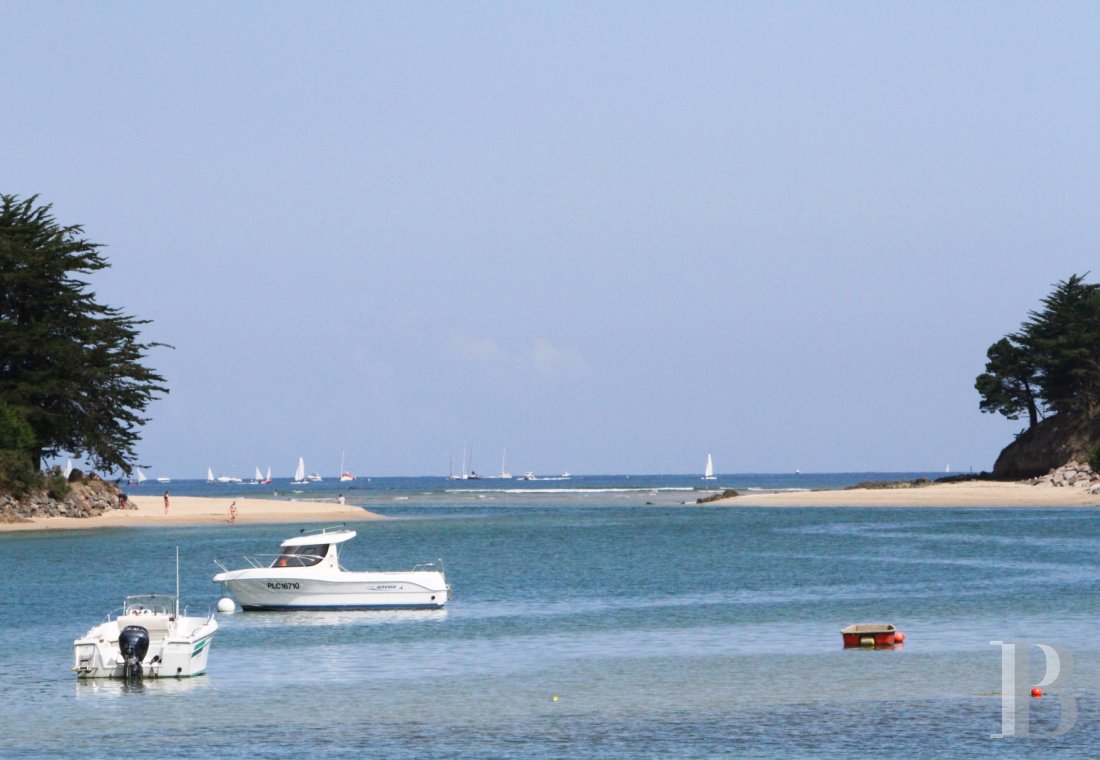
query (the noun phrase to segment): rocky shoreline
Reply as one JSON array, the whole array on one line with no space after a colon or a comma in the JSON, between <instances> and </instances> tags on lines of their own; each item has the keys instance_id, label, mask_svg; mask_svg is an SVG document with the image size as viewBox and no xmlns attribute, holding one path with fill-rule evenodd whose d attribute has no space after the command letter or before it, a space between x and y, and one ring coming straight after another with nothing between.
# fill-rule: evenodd
<instances>
[{"instance_id":1,"label":"rocky shoreline","mask_svg":"<svg viewBox=\"0 0 1100 760\"><path fill-rule=\"evenodd\" d=\"M1100 473L1094 472L1088 464L1076 461L1072 461L1060 467L1052 470L1045 475L1026 481L1030 484L1039 487L1052 487L1075 488L1085 490L1091 494L1100 494Z\"/></svg>"},{"instance_id":2,"label":"rocky shoreline","mask_svg":"<svg viewBox=\"0 0 1100 760\"><path fill-rule=\"evenodd\" d=\"M7 495L0 495L0 522L7 523L26 522L33 518L52 517L62 517L85 518L99 516L108 511L129 508L133 508L129 505L123 506L119 500L120 490L115 486L101 480L90 478L81 482L70 483L68 494L60 500L53 498L46 492L40 492L17 499Z\"/></svg>"}]
</instances>

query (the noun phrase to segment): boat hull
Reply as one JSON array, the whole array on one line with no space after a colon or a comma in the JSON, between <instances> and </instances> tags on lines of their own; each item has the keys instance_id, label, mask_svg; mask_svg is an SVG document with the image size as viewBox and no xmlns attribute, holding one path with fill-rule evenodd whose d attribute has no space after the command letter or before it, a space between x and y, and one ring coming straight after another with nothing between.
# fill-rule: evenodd
<instances>
[{"instance_id":1,"label":"boat hull","mask_svg":"<svg viewBox=\"0 0 1100 760\"><path fill-rule=\"evenodd\" d=\"M854 624L841 630L844 648L891 648L895 646L898 631L892 624L873 623L871 624Z\"/></svg>"},{"instance_id":2,"label":"boat hull","mask_svg":"<svg viewBox=\"0 0 1100 760\"><path fill-rule=\"evenodd\" d=\"M213 637L218 627L217 622L212 618L198 620L186 635L158 633L155 624L148 619L140 622L147 622L153 641L142 661L142 678L187 678L205 674ZM78 678L94 679L101 678L125 678L125 662L119 650L118 640L121 629L134 621L126 621L120 626L118 621L109 621L93 628L83 637L74 641L74 671ZM181 623L189 619L182 618Z\"/></svg>"},{"instance_id":3,"label":"boat hull","mask_svg":"<svg viewBox=\"0 0 1100 760\"><path fill-rule=\"evenodd\" d=\"M345 578L329 579L278 569L247 569L219 574L214 577L214 581L224 583L229 594L244 610L286 609L440 609L448 601L450 593L441 572L371 573L341 573Z\"/></svg>"}]
</instances>

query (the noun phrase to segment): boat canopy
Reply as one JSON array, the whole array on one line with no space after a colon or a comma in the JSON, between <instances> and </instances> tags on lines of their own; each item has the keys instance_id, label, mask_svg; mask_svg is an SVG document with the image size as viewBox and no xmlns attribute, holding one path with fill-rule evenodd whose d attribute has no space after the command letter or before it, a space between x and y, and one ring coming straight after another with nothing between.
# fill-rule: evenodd
<instances>
[{"instance_id":1,"label":"boat canopy","mask_svg":"<svg viewBox=\"0 0 1100 760\"><path fill-rule=\"evenodd\" d=\"M279 545L282 547L291 547L307 545L337 544L348 541L357 535L355 531L351 530L339 530L328 532L318 532L308 533L285 540Z\"/></svg>"}]
</instances>

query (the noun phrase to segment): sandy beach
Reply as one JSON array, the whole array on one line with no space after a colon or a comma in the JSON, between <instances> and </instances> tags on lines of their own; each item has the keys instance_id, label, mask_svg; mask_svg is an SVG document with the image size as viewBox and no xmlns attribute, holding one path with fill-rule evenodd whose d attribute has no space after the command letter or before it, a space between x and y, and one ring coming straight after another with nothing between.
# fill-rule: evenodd
<instances>
[{"instance_id":1,"label":"sandy beach","mask_svg":"<svg viewBox=\"0 0 1100 760\"><path fill-rule=\"evenodd\" d=\"M869 489L853 489L744 494L710 503L721 506L748 506L893 507L1059 507L1100 506L1100 494L1091 494L1083 488L1061 487L1013 482L969 481L958 483L939 483L913 488Z\"/></svg>"},{"instance_id":2,"label":"sandy beach","mask_svg":"<svg viewBox=\"0 0 1100 760\"><path fill-rule=\"evenodd\" d=\"M163 497L159 495L130 496L130 503L137 509L111 510L97 517L83 518L57 517L34 518L27 522L0 523L0 532L50 530L95 529L123 527L174 526L228 523L230 506L235 500L237 512L235 524L317 522L321 521L335 523L376 519L384 519L382 516L352 505L342 505L332 502L243 498L223 498L171 496L168 514L165 514Z\"/></svg>"}]
</instances>

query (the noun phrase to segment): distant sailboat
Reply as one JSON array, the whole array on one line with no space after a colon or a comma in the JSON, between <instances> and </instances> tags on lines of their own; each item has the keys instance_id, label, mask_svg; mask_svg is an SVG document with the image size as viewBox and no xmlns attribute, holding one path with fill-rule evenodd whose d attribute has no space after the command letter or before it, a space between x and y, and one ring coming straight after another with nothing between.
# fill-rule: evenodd
<instances>
[{"instance_id":1,"label":"distant sailboat","mask_svg":"<svg viewBox=\"0 0 1100 760\"><path fill-rule=\"evenodd\" d=\"M270 465L266 471L266 477L260 482L263 484L270 484L272 480L271 471Z\"/></svg>"},{"instance_id":2,"label":"distant sailboat","mask_svg":"<svg viewBox=\"0 0 1100 760\"><path fill-rule=\"evenodd\" d=\"M450 460L449 458L449 469L450 473L448 477L449 480L467 480L470 476L467 470L467 449L464 443L462 462L462 473L457 475L453 471Z\"/></svg>"},{"instance_id":3,"label":"distant sailboat","mask_svg":"<svg viewBox=\"0 0 1100 760\"><path fill-rule=\"evenodd\" d=\"M467 473L464 465L464 479L481 480L483 476L482 476L475 471L472 464L473 458L473 445L470 446L469 463L469 472Z\"/></svg>"},{"instance_id":4,"label":"distant sailboat","mask_svg":"<svg viewBox=\"0 0 1100 760\"><path fill-rule=\"evenodd\" d=\"M342 482L354 481L356 479L354 475L345 469L345 452L342 452L339 480Z\"/></svg>"},{"instance_id":5,"label":"distant sailboat","mask_svg":"<svg viewBox=\"0 0 1100 760\"><path fill-rule=\"evenodd\" d=\"M504 479L512 479L511 473L507 471L505 464L506 454L506 448L502 452L502 463L500 472L497 478Z\"/></svg>"},{"instance_id":6,"label":"distant sailboat","mask_svg":"<svg viewBox=\"0 0 1100 760\"><path fill-rule=\"evenodd\" d=\"M263 483L263 477L259 467L257 465L254 471L254 478L248 483L254 485L258 485Z\"/></svg>"},{"instance_id":7,"label":"distant sailboat","mask_svg":"<svg viewBox=\"0 0 1100 760\"><path fill-rule=\"evenodd\" d=\"M141 469L137 467L136 472L136 484L139 485L143 483L147 479L145 475Z\"/></svg>"},{"instance_id":8,"label":"distant sailboat","mask_svg":"<svg viewBox=\"0 0 1100 760\"><path fill-rule=\"evenodd\" d=\"M307 483L305 473L304 458L300 457L297 466L292 483L299 485Z\"/></svg>"},{"instance_id":9,"label":"distant sailboat","mask_svg":"<svg viewBox=\"0 0 1100 760\"><path fill-rule=\"evenodd\" d=\"M701 479L708 480L715 480L714 470L711 453L708 453L704 473Z\"/></svg>"},{"instance_id":10,"label":"distant sailboat","mask_svg":"<svg viewBox=\"0 0 1100 760\"><path fill-rule=\"evenodd\" d=\"M66 464L62 470L63 477L67 480L70 476L73 470L73 467L71 459L67 459Z\"/></svg>"},{"instance_id":11,"label":"distant sailboat","mask_svg":"<svg viewBox=\"0 0 1100 760\"><path fill-rule=\"evenodd\" d=\"M212 468L208 467L207 482L211 483L215 482L215 478L212 471Z\"/></svg>"}]
</instances>

